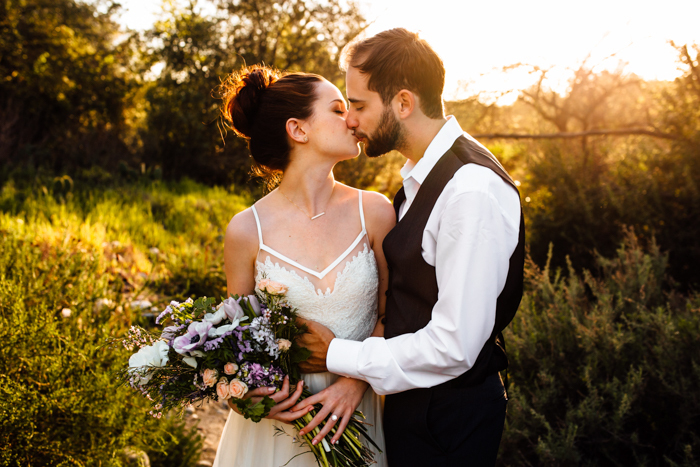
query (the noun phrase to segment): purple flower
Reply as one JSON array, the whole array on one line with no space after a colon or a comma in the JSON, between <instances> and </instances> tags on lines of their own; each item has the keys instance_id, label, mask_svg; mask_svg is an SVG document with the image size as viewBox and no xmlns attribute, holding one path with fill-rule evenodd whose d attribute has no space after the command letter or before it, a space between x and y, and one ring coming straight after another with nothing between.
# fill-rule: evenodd
<instances>
[{"instance_id":1,"label":"purple flower","mask_svg":"<svg viewBox=\"0 0 700 467\"><path fill-rule=\"evenodd\" d=\"M176 352L180 354L184 354L200 347L206 342L209 329L213 326L211 322L197 322L197 321L190 324L188 328L187 333L174 339L173 343L173 347Z\"/></svg>"},{"instance_id":2,"label":"purple flower","mask_svg":"<svg viewBox=\"0 0 700 467\"><path fill-rule=\"evenodd\" d=\"M176 333L177 333L185 327L183 326L173 325L164 328L161 334L161 338L170 341L174 338L175 338Z\"/></svg>"},{"instance_id":3,"label":"purple flower","mask_svg":"<svg viewBox=\"0 0 700 467\"><path fill-rule=\"evenodd\" d=\"M160 323L167 315L172 314L173 310L169 304L165 309L156 319L156 324L160 324Z\"/></svg>"},{"instance_id":4,"label":"purple flower","mask_svg":"<svg viewBox=\"0 0 700 467\"><path fill-rule=\"evenodd\" d=\"M227 317L233 322L237 322L241 320L245 315L243 309L235 299L230 297L223 301L223 309Z\"/></svg>"},{"instance_id":5,"label":"purple flower","mask_svg":"<svg viewBox=\"0 0 700 467\"><path fill-rule=\"evenodd\" d=\"M254 295L248 295L247 298L253 310L257 317L261 314L261 307L259 302L256 296Z\"/></svg>"}]
</instances>

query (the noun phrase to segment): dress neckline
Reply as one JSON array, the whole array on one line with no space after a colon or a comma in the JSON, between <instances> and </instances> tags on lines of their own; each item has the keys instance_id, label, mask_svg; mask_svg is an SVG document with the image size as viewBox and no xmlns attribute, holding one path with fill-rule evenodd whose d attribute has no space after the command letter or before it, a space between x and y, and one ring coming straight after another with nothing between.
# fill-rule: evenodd
<instances>
[{"instance_id":1,"label":"dress neckline","mask_svg":"<svg viewBox=\"0 0 700 467\"><path fill-rule=\"evenodd\" d=\"M267 252L275 256L285 262L321 280L336 267L352 252L367 233L365 223L362 200L362 190L357 190L358 192L360 217L362 229L361 231L349 247L335 260L320 273L308 268L293 260L264 244L263 240L261 224L259 218L255 205L251 206L255 218L259 240L259 249Z\"/></svg>"}]
</instances>

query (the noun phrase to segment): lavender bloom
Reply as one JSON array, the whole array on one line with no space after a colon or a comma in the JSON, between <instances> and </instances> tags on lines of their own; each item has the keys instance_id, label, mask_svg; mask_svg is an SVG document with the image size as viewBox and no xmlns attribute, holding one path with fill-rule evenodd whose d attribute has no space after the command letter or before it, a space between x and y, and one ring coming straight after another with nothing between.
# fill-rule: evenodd
<instances>
[{"instance_id":1,"label":"lavender bloom","mask_svg":"<svg viewBox=\"0 0 700 467\"><path fill-rule=\"evenodd\" d=\"M208 332L211 328L213 326L211 322L194 322L189 325L187 333L174 339L173 343L173 347L176 352L180 354L184 354L199 347L203 346L207 339Z\"/></svg>"},{"instance_id":2,"label":"lavender bloom","mask_svg":"<svg viewBox=\"0 0 700 467\"><path fill-rule=\"evenodd\" d=\"M160 324L161 320L165 319L166 316L170 314L172 314L173 310L169 304L165 309L156 319L156 324Z\"/></svg>"},{"instance_id":3,"label":"lavender bloom","mask_svg":"<svg viewBox=\"0 0 700 467\"><path fill-rule=\"evenodd\" d=\"M213 339L208 340L204 345L204 351L210 351L219 348L220 344L224 341L225 338L231 335L236 331L230 330L222 335Z\"/></svg>"}]
</instances>

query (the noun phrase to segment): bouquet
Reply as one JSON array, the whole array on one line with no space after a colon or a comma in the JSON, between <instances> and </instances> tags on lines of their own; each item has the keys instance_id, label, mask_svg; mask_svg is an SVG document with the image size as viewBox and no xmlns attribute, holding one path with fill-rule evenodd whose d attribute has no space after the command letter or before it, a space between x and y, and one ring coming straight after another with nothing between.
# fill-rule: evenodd
<instances>
[{"instance_id":1,"label":"bouquet","mask_svg":"<svg viewBox=\"0 0 700 467\"><path fill-rule=\"evenodd\" d=\"M153 403L150 415L160 418L164 412L174 409L182 410L191 404L207 400L216 401L223 399L234 403L244 417L256 422L268 415L275 402L267 395L258 403L243 398L248 391L261 387L281 388L285 375L289 376L290 384L295 384L301 379L298 364L308 358L310 352L296 343L296 338L305 332L305 327L296 325L297 312L285 300L287 288L282 284L264 279L256 285L256 294L242 297L232 296L215 305L214 298L203 297L179 303L173 300L156 319L157 325L168 319L172 324L164 328L159 336L135 325L121 342L125 347L139 350L130 357L128 366L120 374L121 381L139 391ZM362 412L356 411L338 442L332 445L324 438L317 446L310 443L325 425L325 421L302 438L313 452L319 465L324 467L365 466L373 462L373 452L360 441L360 435L378 449L367 433ZM322 406L318 406L293 423L297 431L311 421ZM310 392L305 389L300 400L310 396ZM331 437L337 431L335 426L331 431Z\"/></svg>"}]
</instances>

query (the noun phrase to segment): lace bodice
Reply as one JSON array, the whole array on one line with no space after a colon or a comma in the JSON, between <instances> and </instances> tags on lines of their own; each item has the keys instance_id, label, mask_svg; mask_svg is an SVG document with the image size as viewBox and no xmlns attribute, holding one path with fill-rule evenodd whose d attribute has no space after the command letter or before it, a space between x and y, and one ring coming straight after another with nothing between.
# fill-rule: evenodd
<instances>
[{"instance_id":1,"label":"lace bodice","mask_svg":"<svg viewBox=\"0 0 700 467\"><path fill-rule=\"evenodd\" d=\"M369 248L363 213L361 192L359 192L359 207L362 230L351 246L333 263L321 273L317 273L293 261L264 244L259 218L254 205L253 209L259 233L260 251L256 265L256 283L265 278L285 284L289 287L287 298L290 304L297 309L301 317L319 322L330 329L339 338L354 340L363 340L371 335L377 321L378 286L378 272L374 252ZM308 274L312 275L315 280L334 275L333 289L327 286L325 292L313 284Z\"/></svg>"}]
</instances>

